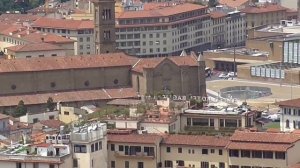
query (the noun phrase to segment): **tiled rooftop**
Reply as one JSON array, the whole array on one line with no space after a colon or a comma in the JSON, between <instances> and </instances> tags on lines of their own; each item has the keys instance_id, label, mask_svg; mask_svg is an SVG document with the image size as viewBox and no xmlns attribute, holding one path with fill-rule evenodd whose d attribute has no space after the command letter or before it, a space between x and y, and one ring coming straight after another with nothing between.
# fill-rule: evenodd
<instances>
[{"instance_id":1,"label":"tiled rooftop","mask_svg":"<svg viewBox=\"0 0 300 168\"><path fill-rule=\"evenodd\" d=\"M119 19L132 18L140 18L157 17L170 16L182 13L189 12L196 10L207 8L207 7L195 4L188 3L178 4L174 5L171 1L168 5L167 1L163 6L159 7L155 6L152 10L148 10L132 11L125 11L119 14L119 15L115 17Z\"/></svg>"},{"instance_id":2,"label":"tiled rooftop","mask_svg":"<svg viewBox=\"0 0 300 168\"><path fill-rule=\"evenodd\" d=\"M296 99L294 99L283 101L277 102L276 104L280 106L289 107L300 108L300 98Z\"/></svg>"},{"instance_id":3,"label":"tiled rooftop","mask_svg":"<svg viewBox=\"0 0 300 168\"><path fill-rule=\"evenodd\" d=\"M34 22L32 26L35 27L52 28L61 29L74 30L89 29L93 29L94 27L94 22L90 20L73 20L59 19L41 18Z\"/></svg>"},{"instance_id":4,"label":"tiled rooftop","mask_svg":"<svg viewBox=\"0 0 300 168\"><path fill-rule=\"evenodd\" d=\"M26 72L41 71L52 70L67 69L90 68L108 67L127 66L131 66L135 58L128 56L123 53L110 53L108 54L97 55L79 56L69 56L52 58L52 57L35 58L29 59L4 60L0 60L0 73L9 72Z\"/></svg>"},{"instance_id":5,"label":"tiled rooftop","mask_svg":"<svg viewBox=\"0 0 300 168\"><path fill-rule=\"evenodd\" d=\"M265 13L270 12L285 11L288 9L286 8L276 4L267 4L269 5L257 6L250 6L245 8L240 11L247 14L252 14Z\"/></svg>"},{"instance_id":6,"label":"tiled rooftop","mask_svg":"<svg viewBox=\"0 0 300 168\"><path fill-rule=\"evenodd\" d=\"M225 137L206 136L194 135L170 135L166 137L165 136L163 143L167 145L185 145L198 146L202 146L219 147L224 147L228 144L229 140L229 138Z\"/></svg>"},{"instance_id":7,"label":"tiled rooftop","mask_svg":"<svg viewBox=\"0 0 300 168\"><path fill-rule=\"evenodd\" d=\"M248 0L219 0L219 2L220 4L228 6L234 8L239 7L243 5L248 3L250 1Z\"/></svg>"},{"instance_id":8,"label":"tiled rooftop","mask_svg":"<svg viewBox=\"0 0 300 168\"><path fill-rule=\"evenodd\" d=\"M132 88L122 88L120 89L110 89L88 90L84 90L57 92L46 93L17 95L7 96L0 96L0 106L13 106L17 105L20 100L23 100L26 105L44 104L50 96L51 97L53 98L55 102L78 102L82 101L101 100L110 100L116 98L134 98L138 97L136 91Z\"/></svg>"},{"instance_id":9,"label":"tiled rooftop","mask_svg":"<svg viewBox=\"0 0 300 168\"><path fill-rule=\"evenodd\" d=\"M10 51L17 52L32 52L47 51L60 50L64 50L64 49L56 45L51 44L47 43L31 43L33 44L18 45L5 48Z\"/></svg>"}]
</instances>

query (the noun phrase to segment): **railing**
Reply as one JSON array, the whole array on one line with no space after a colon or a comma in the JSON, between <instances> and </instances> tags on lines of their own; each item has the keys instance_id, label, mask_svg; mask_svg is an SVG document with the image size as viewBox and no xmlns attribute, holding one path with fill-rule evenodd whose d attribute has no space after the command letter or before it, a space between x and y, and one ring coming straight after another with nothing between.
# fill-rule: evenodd
<instances>
[{"instance_id":1,"label":"railing","mask_svg":"<svg viewBox=\"0 0 300 168\"><path fill-rule=\"evenodd\" d=\"M42 156L26 155L14 155L6 154L8 155L2 154L0 156L0 160L18 160L22 162L22 161L26 162L24 161L40 162L44 162L49 163L47 162L56 163L62 163L63 161L63 156L56 156L57 157L51 156ZM65 155L64 156L68 156L66 155Z\"/></svg>"},{"instance_id":2,"label":"railing","mask_svg":"<svg viewBox=\"0 0 300 168\"><path fill-rule=\"evenodd\" d=\"M126 155L125 153L119 152L115 152L115 156L118 157L131 157L146 158L151 158L151 159L155 158L155 155L154 154L150 155L152 154L149 155L145 152L138 152L134 155L130 154L131 155Z\"/></svg>"},{"instance_id":3,"label":"railing","mask_svg":"<svg viewBox=\"0 0 300 168\"><path fill-rule=\"evenodd\" d=\"M71 141L78 141L89 142L101 139L103 139L106 134L106 131L104 131L100 129L100 130L88 132L78 133L71 133Z\"/></svg>"}]
</instances>

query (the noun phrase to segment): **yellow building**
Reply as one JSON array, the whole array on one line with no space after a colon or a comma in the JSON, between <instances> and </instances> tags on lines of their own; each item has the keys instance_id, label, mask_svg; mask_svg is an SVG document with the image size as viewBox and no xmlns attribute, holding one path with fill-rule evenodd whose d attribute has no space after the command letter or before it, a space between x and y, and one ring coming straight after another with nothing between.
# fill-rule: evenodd
<instances>
[{"instance_id":1,"label":"yellow building","mask_svg":"<svg viewBox=\"0 0 300 168\"><path fill-rule=\"evenodd\" d=\"M60 107L59 116L59 120L67 124L70 123L75 122L73 121L78 121L78 120L83 117L88 113L84 110L78 109L79 108L71 107L62 106Z\"/></svg>"}]
</instances>

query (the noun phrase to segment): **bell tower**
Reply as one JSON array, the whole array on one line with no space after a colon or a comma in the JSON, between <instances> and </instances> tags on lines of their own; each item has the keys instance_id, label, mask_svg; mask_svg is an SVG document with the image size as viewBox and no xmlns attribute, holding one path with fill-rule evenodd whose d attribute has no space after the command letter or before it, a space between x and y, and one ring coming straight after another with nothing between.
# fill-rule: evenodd
<instances>
[{"instance_id":1,"label":"bell tower","mask_svg":"<svg viewBox=\"0 0 300 168\"><path fill-rule=\"evenodd\" d=\"M95 52L96 54L107 53L115 52L116 48L115 24L115 0L93 0L94 6L94 28L95 48Z\"/></svg>"}]
</instances>

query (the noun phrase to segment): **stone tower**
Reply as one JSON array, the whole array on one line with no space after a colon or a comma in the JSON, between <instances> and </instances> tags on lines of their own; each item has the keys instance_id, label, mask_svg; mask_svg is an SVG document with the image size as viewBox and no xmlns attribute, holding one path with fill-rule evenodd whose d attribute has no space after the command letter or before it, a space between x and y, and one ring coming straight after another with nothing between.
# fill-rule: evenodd
<instances>
[{"instance_id":1,"label":"stone tower","mask_svg":"<svg viewBox=\"0 0 300 168\"><path fill-rule=\"evenodd\" d=\"M115 24L115 1L113 0L93 0L94 6L94 27L95 47L95 52L96 54L107 53L115 52L116 48Z\"/></svg>"}]
</instances>

